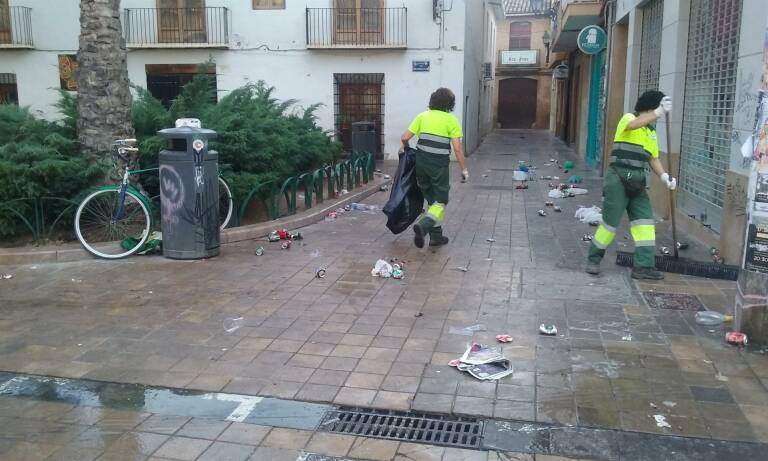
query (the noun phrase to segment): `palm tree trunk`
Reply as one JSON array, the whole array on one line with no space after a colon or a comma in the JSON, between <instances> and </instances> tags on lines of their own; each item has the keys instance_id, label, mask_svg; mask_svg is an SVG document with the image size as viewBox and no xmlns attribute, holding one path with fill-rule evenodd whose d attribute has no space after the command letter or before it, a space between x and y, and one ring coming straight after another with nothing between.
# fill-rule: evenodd
<instances>
[{"instance_id":1,"label":"palm tree trunk","mask_svg":"<svg viewBox=\"0 0 768 461\"><path fill-rule=\"evenodd\" d=\"M109 153L113 139L134 137L131 113L132 98L130 91L126 60L127 56L120 19L120 0L80 0L80 27L77 82L78 86L78 136L83 154L102 158Z\"/></svg>"}]
</instances>

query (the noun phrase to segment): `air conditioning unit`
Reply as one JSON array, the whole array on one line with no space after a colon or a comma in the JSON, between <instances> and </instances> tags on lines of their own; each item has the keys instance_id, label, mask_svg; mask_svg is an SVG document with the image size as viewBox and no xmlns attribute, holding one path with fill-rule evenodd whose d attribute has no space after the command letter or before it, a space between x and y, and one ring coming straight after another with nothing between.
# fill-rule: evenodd
<instances>
[{"instance_id":1,"label":"air conditioning unit","mask_svg":"<svg viewBox=\"0 0 768 461\"><path fill-rule=\"evenodd\" d=\"M491 62L484 62L482 66L482 72L483 80L493 80L493 66Z\"/></svg>"}]
</instances>

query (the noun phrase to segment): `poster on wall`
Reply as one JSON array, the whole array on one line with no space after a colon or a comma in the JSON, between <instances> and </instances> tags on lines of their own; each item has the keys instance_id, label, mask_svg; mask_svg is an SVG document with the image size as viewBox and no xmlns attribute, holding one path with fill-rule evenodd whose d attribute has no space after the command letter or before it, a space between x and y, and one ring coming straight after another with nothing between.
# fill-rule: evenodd
<instances>
[{"instance_id":1,"label":"poster on wall","mask_svg":"<svg viewBox=\"0 0 768 461\"><path fill-rule=\"evenodd\" d=\"M77 91L77 86L76 72L78 66L76 58L76 55L58 55L58 60L60 80L60 85L61 89L69 91Z\"/></svg>"},{"instance_id":2,"label":"poster on wall","mask_svg":"<svg viewBox=\"0 0 768 461\"><path fill-rule=\"evenodd\" d=\"M768 223L761 224L757 223L750 223L748 230L748 238L746 250L745 265L745 269L759 272L768 273Z\"/></svg>"}]
</instances>

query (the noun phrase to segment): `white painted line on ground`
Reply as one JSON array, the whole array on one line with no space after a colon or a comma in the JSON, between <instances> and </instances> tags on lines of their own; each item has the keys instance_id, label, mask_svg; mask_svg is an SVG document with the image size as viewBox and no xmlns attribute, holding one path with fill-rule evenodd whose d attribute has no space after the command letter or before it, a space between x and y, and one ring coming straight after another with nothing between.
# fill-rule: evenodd
<instances>
[{"instance_id":1,"label":"white painted line on ground","mask_svg":"<svg viewBox=\"0 0 768 461\"><path fill-rule=\"evenodd\" d=\"M239 404L235 410L226 418L227 421L236 422L243 422L263 399L262 397L257 397L220 393L214 394L205 394L201 397L208 400L214 400L230 402L234 402Z\"/></svg>"}]
</instances>

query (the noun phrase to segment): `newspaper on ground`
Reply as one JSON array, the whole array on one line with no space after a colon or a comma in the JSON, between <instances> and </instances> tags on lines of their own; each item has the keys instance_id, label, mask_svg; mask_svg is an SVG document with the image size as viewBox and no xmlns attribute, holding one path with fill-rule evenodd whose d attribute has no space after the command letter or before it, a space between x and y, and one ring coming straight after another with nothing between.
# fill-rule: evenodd
<instances>
[{"instance_id":1,"label":"newspaper on ground","mask_svg":"<svg viewBox=\"0 0 768 461\"><path fill-rule=\"evenodd\" d=\"M502 355L500 348L476 343L472 343L461 357L456 362L456 366L460 371L464 371L478 379L483 380L497 380L513 373L513 369L509 360Z\"/></svg>"}]
</instances>

